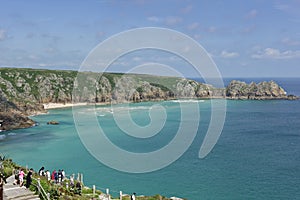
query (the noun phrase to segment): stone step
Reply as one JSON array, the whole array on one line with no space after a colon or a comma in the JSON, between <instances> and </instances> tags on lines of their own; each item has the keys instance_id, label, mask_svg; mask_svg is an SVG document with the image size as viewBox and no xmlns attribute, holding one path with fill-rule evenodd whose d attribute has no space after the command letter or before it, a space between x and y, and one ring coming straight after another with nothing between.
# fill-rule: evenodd
<instances>
[{"instance_id":1,"label":"stone step","mask_svg":"<svg viewBox=\"0 0 300 200\"><path fill-rule=\"evenodd\" d=\"M39 196L37 195L33 192L23 186L21 187L17 185L13 185L14 177L12 176L7 179L7 184L4 185L4 191L3 189L4 195L4 199L7 200L40 200Z\"/></svg>"},{"instance_id":2,"label":"stone step","mask_svg":"<svg viewBox=\"0 0 300 200\"><path fill-rule=\"evenodd\" d=\"M39 196L37 195L30 195L28 196L22 196L11 198L6 199L9 200L11 199L12 200L40 200Z\"/></svg>"},{"instance_id":3,"label":"stone step","mask_svg":"<svg viewBox=\"0 0 300 200\"><path fill-rule=\"evenodd\" d=\"M5 192L5 194L4 194L7 200L23 200L36 199L38 198L39 200L39 196L32 193L27 193L15 191L13 192Z\"/></svg>"}]
</instances>

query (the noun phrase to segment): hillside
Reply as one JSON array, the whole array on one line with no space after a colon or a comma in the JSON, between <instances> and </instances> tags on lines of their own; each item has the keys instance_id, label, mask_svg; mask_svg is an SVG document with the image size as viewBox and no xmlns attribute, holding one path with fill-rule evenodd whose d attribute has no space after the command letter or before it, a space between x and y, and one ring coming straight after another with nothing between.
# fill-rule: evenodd
<instances>
[{"instance_id":1,"label":"hillside","mask_svg":"<svg viewBox=\"0 0 300 200\"><path fill-rule=\"evenodd\" d=\"M247 83L233 80L226 88L215 88L210 85L182 78L134 74L110 73L79 72L73 71L51 70L7 68L0 68L0 120L4 120L4 125L0 129L10 129L27 127L31 126L35 123L29 120L26 116L44 112L43 104L48 103L75 103L79 102L96 103L114 103L165 100L183 98L218 98L241 99L295 99L295 96L288 96L284 90L277 84L273 81L268 82L245 84Z\"/></svg>"}]
</instances>

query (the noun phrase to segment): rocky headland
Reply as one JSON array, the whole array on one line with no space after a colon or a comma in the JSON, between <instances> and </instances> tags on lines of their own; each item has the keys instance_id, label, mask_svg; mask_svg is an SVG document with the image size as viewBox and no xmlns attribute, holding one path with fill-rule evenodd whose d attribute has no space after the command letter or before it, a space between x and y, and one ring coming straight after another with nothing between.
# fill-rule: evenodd
<instances>
[{"instance_id":1,"label":"rocky headland","mask_svg":"<svg viewBox=\"0 0 300 200\"><path fill-rule=\"evenodd\" d=\"M234 80L225 88L216 88L210 85L183 78L132 74L110 73L102 73L50 70L27 69L7 68L0 68L0 130L6 130L29 127L35 124L28 116L41 113L46 112L42 104L55 103L65 104L74 103L112 103L135 102L166 100L184 98L217 98L240 99L253 99L257 100L268 99L288 99L293 100L298 98L288 94L275 81L248 84L244 82Z\"/></svg>"}]
</instances>

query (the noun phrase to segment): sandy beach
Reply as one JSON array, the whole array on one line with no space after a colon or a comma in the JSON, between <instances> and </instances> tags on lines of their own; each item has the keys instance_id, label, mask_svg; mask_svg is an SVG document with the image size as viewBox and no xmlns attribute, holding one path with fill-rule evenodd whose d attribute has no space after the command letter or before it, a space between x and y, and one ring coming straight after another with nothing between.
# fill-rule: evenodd
<instances>
[{"instance_id":1,"label":"sandy beach","mask_svg":"<svg viewBox=\"0 0 300 200\"><path fill-rule=\"evenodd\" d=\"M64 103L66 104L62 103L49 103L43 104L45 110L46 108L46 110L53 109L65 108L69 107L78 106L95 105L107 105L111 103L97 103L92 104L84 102L82 103Z\"/></svg>"},{"instance_id":2,"label":"sandy beach","mask_svg":"<svg viewBox=\"0 0 300 200\"><path fill-rule=\"evenodd\" d=\"M60 103L47 103L42 105L45 107L43 108L47 110L50 109L54 109L63 108L76 106L80 106L89 105L86 103L64 103L66 104Z\"/></svg>"}]
</instances>

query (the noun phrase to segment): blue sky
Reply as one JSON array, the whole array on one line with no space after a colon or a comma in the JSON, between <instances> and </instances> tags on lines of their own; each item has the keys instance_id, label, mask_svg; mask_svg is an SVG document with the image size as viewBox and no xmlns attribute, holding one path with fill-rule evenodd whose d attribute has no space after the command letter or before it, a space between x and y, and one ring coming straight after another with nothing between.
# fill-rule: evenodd
<instances>
[{"instance_id":1,"label":"blue sky","mask_svg":"<svg viewBox=\"0 0 300 200\"><path fill-rule=\"evenodd\" d=\"M98 44L113 35L132 28L151 27L159 27L171 29L181 32L191 37L206 49L218 67L223 77L300 77L300 0L253 0L249 1L231 0L225 1L213 0L118 0L75 0L71 1L51 0L0 0L0 67L26 67L56 69L77 69L91 50ZM132 54L120 59L114 63L115 67L111 71L126 71L126 66L142 64L148 62L161 62L177 68L183 63L179 61L174 64L174 55L158 52L145 51ZM192 70L186 70L189 76L193 75Z\"/></svg>"}]
</instances>

